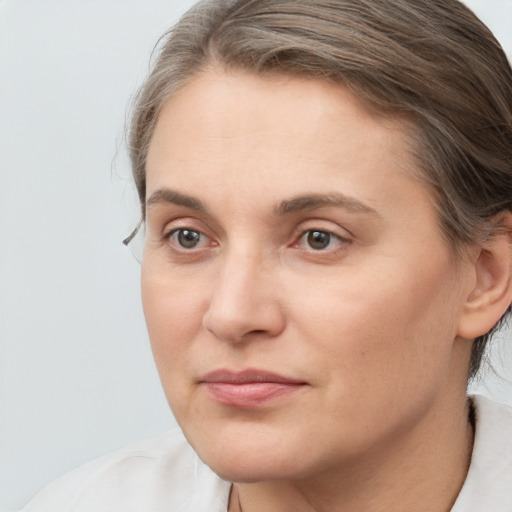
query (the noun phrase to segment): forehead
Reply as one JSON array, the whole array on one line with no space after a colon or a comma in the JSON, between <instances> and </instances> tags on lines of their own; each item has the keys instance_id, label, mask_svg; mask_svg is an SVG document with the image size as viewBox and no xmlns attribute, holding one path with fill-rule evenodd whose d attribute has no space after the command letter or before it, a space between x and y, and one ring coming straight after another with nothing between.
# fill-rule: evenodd
<instances>
[{"instance_id":1,"label":"forehead","mask_svg":"<svg viewBox=\"0 0 512 512\"><path fill-rule=\"evenodd\" d=\"M257 76L245 73L210 71L198 75L170 99L162 110L150 146L147 163L147 197L163 186L187 192L191 186L198 194L215 192L216 197L236 194L241 201L281 200L284 195L291 196L309 191L316 193L330 192L334 189L345 194L358 196L361 200L379 203L387 200L381 189L388 189L398 177L403 181L415 168L402 121L394 117L381 115L369 109L344 86L314 79L277 76Z\"/></svg>"},{"instance_id":2,"label":"forehead","mask_svg":"<svg viewBox=\"0 0 512 512\"><path fill-rule=\"evenodd\" d=\"M270 73L258 75L241 71L225 71L214 69L199 73L183 87L177 90L165 104L159 117L156 131L164 126L171 129L173 120L180 124L180 131L189 130L186 135L198 136L197 128L214 129L219 136L241 135L240 117L245 117L245 128L253 133L261 130L285 128L290 135L310 136L327 138L329 134L319 130L325 122L340 123L340 128L345 120L355 127L375 128L371 136L380 138L384 133L389 138L393 131L400 138L409 127L397 114L380 112L368 103L363 101L342 84L327 80ZM153 134L151 148L155 142L155 134ZM213 121L212 126L207 123Z\"/></svg>"}]
</instances>

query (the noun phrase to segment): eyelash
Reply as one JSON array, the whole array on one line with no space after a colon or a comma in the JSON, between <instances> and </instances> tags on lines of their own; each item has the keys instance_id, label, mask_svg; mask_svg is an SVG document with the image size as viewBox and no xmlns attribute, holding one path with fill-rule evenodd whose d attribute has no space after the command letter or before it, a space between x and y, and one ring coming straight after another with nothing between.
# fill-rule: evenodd
<instances>
[{"instance_id":1,"label":"eyelash","mask_svg":"<svg viewBox=\"0 0 512 512\"><path fill-rule=\"evenodd\" d=\"M329 249L335 251L345 246L350 243L350 240L326 229L310 228L302 232L298 238L296 243L293 244L293 247L300 249L300 245L302 241L309 242L309 246L306 250L313 253L320 253L327 252ZM316 235L327 235L328 239L328 246L319 248L312 247L311 243L314 240L309 240L309 238ZM331 247L335 241L336 243L336 247Z\"/></svg>"},{"instance_id":2,"label":"eyelash","mask_svg":"<svg viewBox=\"0 0 512 512\"><path fill-rule=\"evenodd\" d=\"M187 237L186 233L199 235L199 240L204 239L208 239L207 235L196 229L185 227L182 227L173 229L164 235L164 239L173 242L174 246L180 248L177 250L187 251L185 252L191 251L197 248L196 246L190 247L184 247L182 243L176 238L182 234ZM219 245L212 241L210 243L211 247Z\"/></svg>"},{"instance_id":3,"label":"eyelash","mask_svg":"<svg viewBox=\"0 0 512 512\"><path fill-rule=\"evenodd\" d=\"M350 243L350 240L325 229L312 228L302 231L300 235L290 247L301 249L301 245L305 243L309 245L305 250L314 253L322 253L331 250L336 251ZM200 231L196 229L185 227L181 227L173 229L164 235L164 239L172 242L172 245L180 251L187 252L191 252L201 248L209 237ZM184 240L179 240L180 235L186 237L191 235L190 241L193 242L193 236L198 240L198 244L188 247L183 244ZM312 244L316 241L312 238L316 236L321 245L322 241L322 237L326 238L327 243L326 247L313 247ZM218 244L211 240L209 246L215 248ZM332 248L333 242L336 242L336 247Z\"/></svg>"}]
</instances>

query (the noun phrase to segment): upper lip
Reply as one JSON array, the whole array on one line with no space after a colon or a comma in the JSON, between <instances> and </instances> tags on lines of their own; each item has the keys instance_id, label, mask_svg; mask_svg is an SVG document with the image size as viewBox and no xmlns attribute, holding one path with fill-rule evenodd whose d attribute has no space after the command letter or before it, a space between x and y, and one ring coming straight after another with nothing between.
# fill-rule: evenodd
<instances>
[{"instance_id":1,"label":"upper lip","mask_svg":"<svg viewBox=\"0 0 512 512\"><path fill-rule=\"evenodd\" d=\"M201 378L200 382L205 383L247 384L250 383L276 383L293 385L302 384L306 383L302 380L286 377L269 371L254 369L247 369L240 371L235 371L227 369L219 369L208 373Z\"/></svg>"}]
</instances>

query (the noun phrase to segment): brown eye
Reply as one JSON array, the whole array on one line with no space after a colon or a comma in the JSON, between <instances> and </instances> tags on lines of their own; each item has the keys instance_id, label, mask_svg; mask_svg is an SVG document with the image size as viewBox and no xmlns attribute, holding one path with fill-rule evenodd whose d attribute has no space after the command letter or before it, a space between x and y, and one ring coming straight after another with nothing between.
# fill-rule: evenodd
<instances>
[{"instance_id":1,"label":"brown eye","mask_svg":"<svg viewBox=\"0 0 512 512\"><path fill-rule=\"evenodd\" d=\"M306 238L307 244L311 249L316 250L321 250L325 249L329 247L331 243L331 235L329 232L313 230L306 233Z\"/></svg>"}]
</instances>

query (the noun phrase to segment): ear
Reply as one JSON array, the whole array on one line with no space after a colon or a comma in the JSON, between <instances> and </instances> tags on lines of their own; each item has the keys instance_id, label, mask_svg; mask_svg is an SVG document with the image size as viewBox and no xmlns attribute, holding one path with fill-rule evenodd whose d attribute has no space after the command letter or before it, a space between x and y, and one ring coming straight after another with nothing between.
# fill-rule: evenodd
<instances>
[{"instance_id":1,"label":"ear","mask_svg":"<svg viewBox=\"0 0 512 512\"><path fill-rule=\"evenodd\" d=\"M500 319L512 302L512 213L507 211L504 215L500 214L497 233L481 247L474 265L475 285L467 299L459 322L458 335L466 339L472 339L487 333Z\"/></svg>"}]
</instances>

